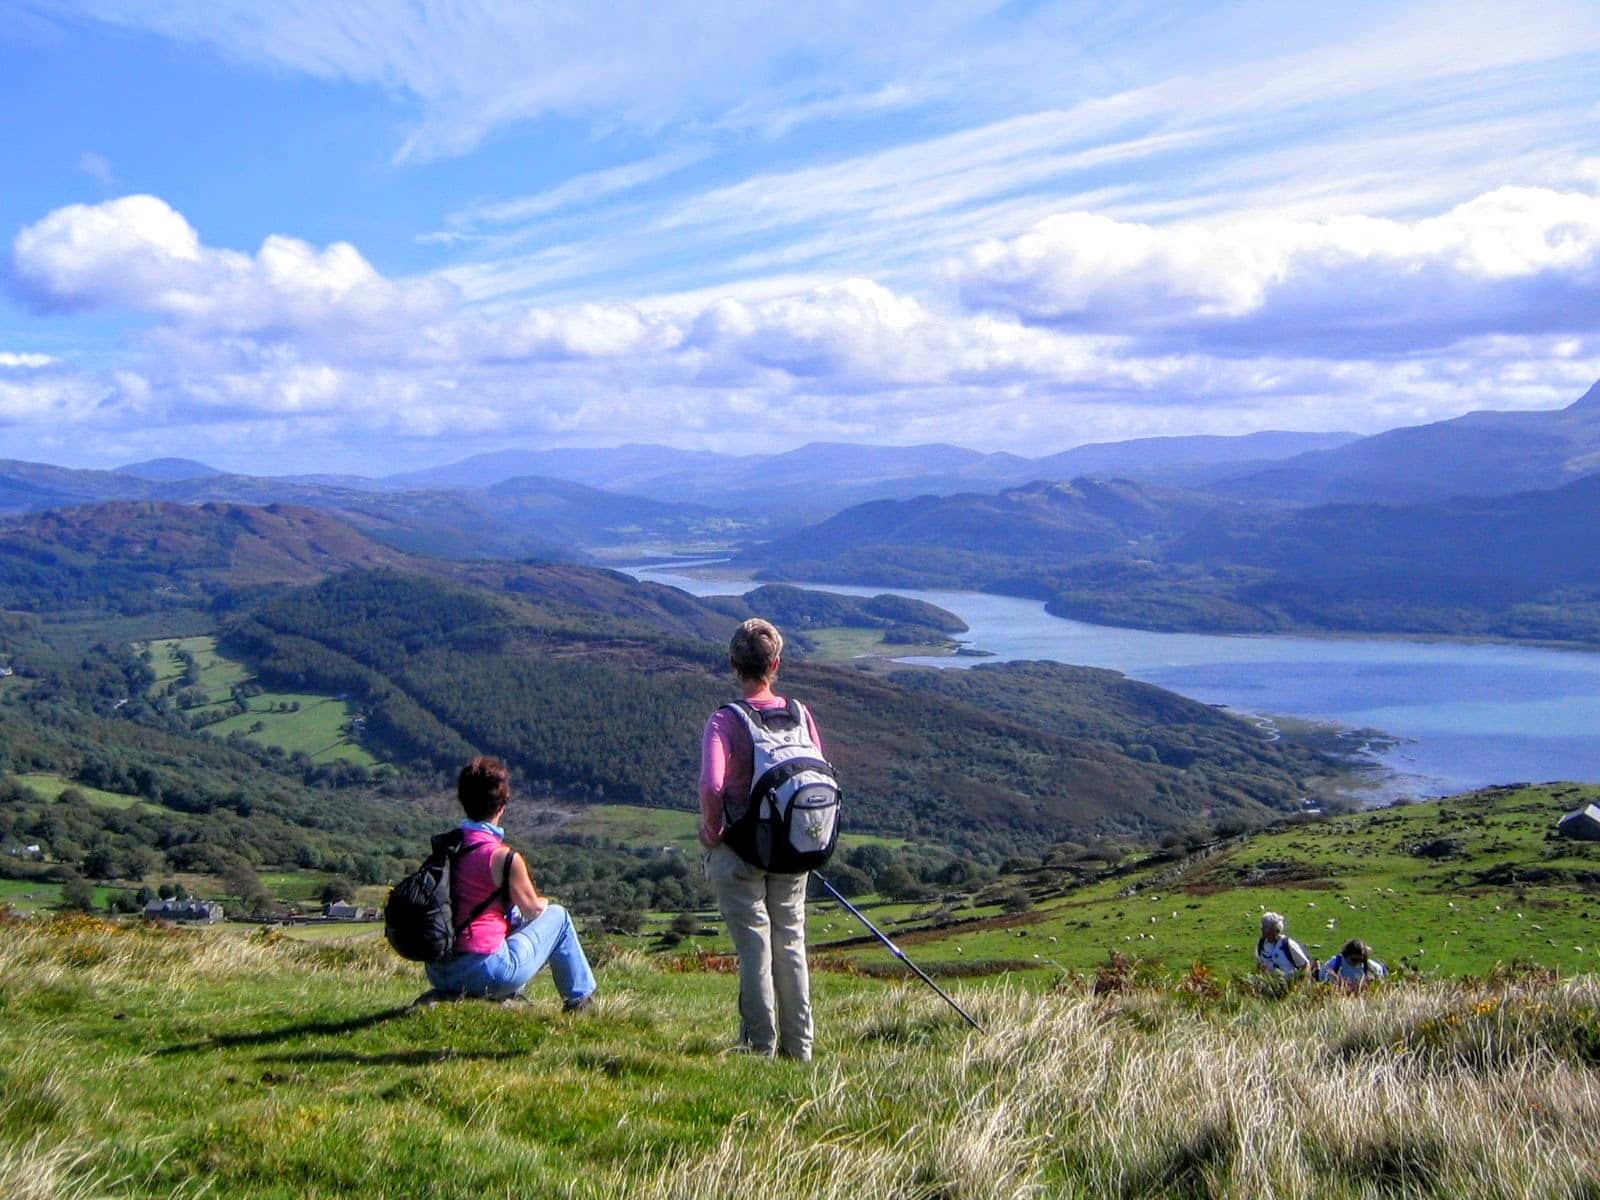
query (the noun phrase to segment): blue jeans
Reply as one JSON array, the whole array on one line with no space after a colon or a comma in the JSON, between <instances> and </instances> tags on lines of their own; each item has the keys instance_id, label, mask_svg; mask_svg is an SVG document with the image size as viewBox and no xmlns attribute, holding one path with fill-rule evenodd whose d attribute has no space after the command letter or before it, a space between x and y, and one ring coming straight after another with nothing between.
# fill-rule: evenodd
<instances>
[{"instance_id":1,"label":"blue jeans","mask_svg":"<svg viewBox=\"0 0 1600 1200\"><path fill-rule=\"evenodd\" d=\"M499 949L489 954L457 954L441 962L427 964L426 974L433 987L442 992L496 998L516 994L548 960L557 990L569 1005L594 992L597 984L567 910L552 903L538 917L513 932Z\"/></svg>"}]
</instances>

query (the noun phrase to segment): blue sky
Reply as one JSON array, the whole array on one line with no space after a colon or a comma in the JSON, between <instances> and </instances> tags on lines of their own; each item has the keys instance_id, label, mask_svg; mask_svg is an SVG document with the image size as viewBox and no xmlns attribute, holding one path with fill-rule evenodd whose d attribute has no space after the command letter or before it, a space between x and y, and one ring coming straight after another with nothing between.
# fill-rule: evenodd
<instances>
[{"instance_id":1,"label":"blue sky","mask_svg":"<svg viewBox=\"0 0 1600 1200\"><path fill-rule=\"evenodd\" d=\"M650 441L739 452L827 440L953 443L1032 454L1122 437L1278 428L1375 430L1484 408L1557 408L1600 378L1600 7L1591 3L1285 5L992 3L499 5L132 0L12 0L0 29L0 98L9 116L0 199L0 456L100 467L175 453L240 471L405 470L488 449Z\"/></svg>"}]
</instances>

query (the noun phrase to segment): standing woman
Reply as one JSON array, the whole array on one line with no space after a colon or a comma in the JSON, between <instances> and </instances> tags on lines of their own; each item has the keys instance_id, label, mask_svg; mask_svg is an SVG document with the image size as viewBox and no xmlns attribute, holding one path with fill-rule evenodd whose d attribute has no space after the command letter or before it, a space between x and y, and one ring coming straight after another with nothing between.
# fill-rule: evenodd
<instances>
[{"instance_id":1,"label":"standing woman","mask_svg":"<svg viewBox=\"0 0 1600 1200\"><path fill-rule=\"evenodd\" d=\"M713 713L704 729L699 783L700 841L707 847L706 872L739 959L740 1045L753 1052L809 1062L812 1055L813 1027L805 937L805 901L808 873L776 873L751 864L724 843L724 834L747 807L753 782L755 746L749 729L736 707L726 706ZM781 662L782 636L770 622L757 618L745 621L732 636L729 660L741 690L743 702L761 714L788 708L789 701L772 690ZM821 740L810 712L802 706L801 712L819 756L822 752Z\"/></svg>"},{"instance_id":2,"label":"standing woman","mask_svg":"<svg viewBox=\"0 0 1600 1200\"><path fill-rule=\"evenodd\" d=\"M425 968L436 998L467 995L499 998L515 996L547 961L566 1012L587 1009L597 984L568 912L537 893L523 857L504 845L503 817L510 797L509 771L498 759L477 756L463 767L458 778L458 798L464 812L462 848L453 861L451 884L453 915L458 931L453 956Z\"/></svg>"}]
</instances>

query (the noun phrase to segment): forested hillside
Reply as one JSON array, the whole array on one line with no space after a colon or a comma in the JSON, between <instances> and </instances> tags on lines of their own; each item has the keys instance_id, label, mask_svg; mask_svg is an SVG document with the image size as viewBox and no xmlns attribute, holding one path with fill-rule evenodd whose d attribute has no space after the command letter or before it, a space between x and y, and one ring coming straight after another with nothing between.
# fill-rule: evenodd
<instances>
[{"instance_id":1,"label":"forested hillside","mask_svg":"<svg viewBox=\"0 0 1600 1200\"><path fill-rule=\"evenodd\" d=\"M574 815L629 804L689 818L694 810L699 736L708 713L734 695L725 649L735 623L759 611L791 634L781 686L813 704L847 793L850 830L895 839L841 872L852 885L976 876L1066 838L1118 837L1148 844L1179 831L1254 825L1293 808L1327 764L1224 713L1106 673L1034 663L959 673L821 662L818 648L848 629L855 641L912 639L927 650L963 628L949 612L897 597L840 597L773 585L741 598L702 599L602 569L550 563L446 562L401 554L320 513L292 509L117 504L14 521L0 538L7 612L0 625L1 846L40 845L43 862L0 857L5 873L61 884L78 875L131 887L187 871L229 881L227 895L247 910L271 905L254 874L267 869L372 883L396 879L452 810L448 783L467 755L488 751L513 763L521 803L513 824L542 880L591 914L678 910L706 899L680 848L623 846ZM319 713L321 743L285 735L303 707ZM341 754L313 756L332 738Z\"/></svg>"},{"instance_id":2,"label":"forested hillside","mask_svg":"<svg viewBox=\"0 0 1600 1200\"><path fill-rule=\"evenodd\" d=\"M700 726L708 712L731 695L720 645L673 636L557 605L471 592L454 584L384 572L353 572L279 597L230 627L224 641L277 684L354 692L368 713L373 736L396 758L446 768L471 746L503 753L545 794L670 807L692 805ZM954 688L919 682L920 671L879 677L848 669L797 663L785 672L785 684L814 703L851 797L852 820L867 828L959 845L1015 844L1041 836L1118 832L1150 837L1175 824L1291 809L1314 762L1290 749L1266 743L1251 727L1207 707L1171 698L1168 757L1150 743L1150 712L1136 715L1105 698L1131 686L1114 674L1045 667L988 669L985 694L969 702ZM1060 708L1093 715L1094 726L1076 730L1052 725ZM1253 774L1230 769L1243 759L1255 764ZM1050 718L1038 700L1051 695Z\"/></svg>"},{"instance_id":3,"label":"forested hillside","mask_svg":"<svg viewBox=\"0 0 1600 1200\"><path fill-rule=\"evenodd\" d=\"M802 533L748 551L743 559L765 577L992 591L1045 599L1052 613L1102 623L1161 629L1243 632L1337 631L1426 633L1600 643L1600 475L1590 475L1554 489L1408 505L1344 504L1303 508L1230 502L1194 493L1151 490L1129 482L1079 480L1070 485L1034 485L993 496L930 497L860 506Z\"/></svg>"}]
</instances>

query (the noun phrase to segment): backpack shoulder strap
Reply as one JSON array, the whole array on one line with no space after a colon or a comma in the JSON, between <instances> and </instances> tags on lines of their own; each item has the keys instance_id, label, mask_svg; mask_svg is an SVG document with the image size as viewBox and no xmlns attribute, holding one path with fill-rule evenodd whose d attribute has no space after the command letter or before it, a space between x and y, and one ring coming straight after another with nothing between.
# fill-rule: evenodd
<instances>
[{"instance_id":1,"label":"backpack shoulder strap","mask_svg":"<svg viewBox=\"0 0 1600 1200\"><path fill-rule=\"evenodd\" d=\"M508 848L508 853L505 859L505 871L500 887L491 893L473 909L466 919L457 926L455 931L458 936L486 913L497 899L501 902L503 911L508 912L512 906L510 888L512 863L518 853Z\"/></svg>"}]
</instances>

